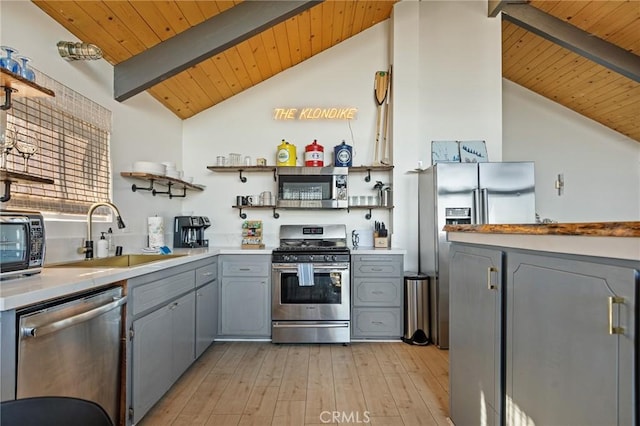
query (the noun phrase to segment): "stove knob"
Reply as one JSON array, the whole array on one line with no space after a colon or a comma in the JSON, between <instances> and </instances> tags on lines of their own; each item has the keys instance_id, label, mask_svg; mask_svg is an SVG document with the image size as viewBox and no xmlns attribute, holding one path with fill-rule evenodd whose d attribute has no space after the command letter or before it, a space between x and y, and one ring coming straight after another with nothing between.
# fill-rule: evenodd
<instances>
[{"instance_id":1,"label":"stove knob","mask_svg":"<svg viewBox=\"0 0 640 426\"><path fill-rule=\"evenodd\" d=\"M313 255L309 255L308 258L309 262L313 262L314 257Z\"/></svg>"},{"instance_id":2,"label":"stove knob","mask_svg":"<svg viewBox=\"0 0 640 426\"><path fill-rule=\"evenodd\" d=\"M325 255L324 257L325 261L330 261L332 260L332 256L330 255ZM335 257L334 255L333 257Z\"/></svg>"}]
</instances>

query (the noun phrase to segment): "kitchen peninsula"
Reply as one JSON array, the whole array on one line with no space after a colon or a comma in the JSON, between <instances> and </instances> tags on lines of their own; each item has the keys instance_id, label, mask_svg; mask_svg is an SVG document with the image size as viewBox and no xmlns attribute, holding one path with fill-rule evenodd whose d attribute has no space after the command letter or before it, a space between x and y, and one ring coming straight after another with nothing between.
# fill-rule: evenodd
<instances>
[{"instance_id":1,"label":"kitchen peninsula","mask_svg":"<svg viewBox=\"0 0 640 426\"><path fill-rule=\"evenodd\" d=\"M638 420L638 315L637 295L640 284L640 222L602 222L598 223L559 223L520 225L449 225L444 228L451 243L450 346L450 415L455 424L490 424L523 422L541 424L635 424ZM481 411L488 417L480 420Z\"/></svg>"}]
</instances>

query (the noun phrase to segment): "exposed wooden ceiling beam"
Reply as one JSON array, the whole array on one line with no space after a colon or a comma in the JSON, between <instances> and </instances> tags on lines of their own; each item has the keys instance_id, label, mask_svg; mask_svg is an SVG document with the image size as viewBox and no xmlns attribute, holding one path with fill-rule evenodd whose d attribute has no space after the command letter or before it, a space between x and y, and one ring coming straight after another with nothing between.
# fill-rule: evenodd
<instances>
[{"instance_id":1,"label":"exposed wooden ceiling beam","mask_svg":"<svg viewBox=\"0 0 640 426\"><path fill-rule=\"evenodd\" d=\"M640 57L617 46L584 31L570 24L527 4L501 4L502 18L589 59L635 81L640 83Z\"/></svg>"},{"instance_id":2,"label":"exposed wooden ceiling beam","mask_svg":"<svg viewBox=\"0 0 640 426\"><path fill-rule=\"evenodd\" d=\"M195 65L265 30L322 2L322 0L304 1L245 1L153 47L114 66L114 98L119 101L123 101Z\"/></svg>"}]
</instances>

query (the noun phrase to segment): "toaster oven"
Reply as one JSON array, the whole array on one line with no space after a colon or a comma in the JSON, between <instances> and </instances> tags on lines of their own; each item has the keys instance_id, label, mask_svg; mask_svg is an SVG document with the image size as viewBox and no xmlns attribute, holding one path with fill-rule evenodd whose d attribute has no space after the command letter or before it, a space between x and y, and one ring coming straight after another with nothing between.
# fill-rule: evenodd
<instances>
[{"instance_id":1,"label":"toaster oven","mask_svg":"<svg viewBox=\"0 0 640 426\"><path fill-rule=\"evenodd\" d=\"M20 211L2 210L0 214L0 278L19 275L32 275L40 272L44 264L45 248L45 230L43 217L40 213L29 211Z\"/></svg>"}]
</instances>

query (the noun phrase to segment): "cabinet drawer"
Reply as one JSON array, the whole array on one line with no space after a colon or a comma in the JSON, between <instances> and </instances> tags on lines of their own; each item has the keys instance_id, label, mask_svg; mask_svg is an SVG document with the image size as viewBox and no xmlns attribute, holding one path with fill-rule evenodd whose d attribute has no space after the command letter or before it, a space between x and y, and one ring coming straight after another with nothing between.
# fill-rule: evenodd
<instances>
[{"instance_id":1,"label":"cabinet drawer","mask_svg":"<svg viewBox=\"0 0 640 426\"><path fill-rule=\"evenodd\" d=\"M399 338L402 334L402 310L398 308L353 308L352 333L353 337L388 337Z\"/></svg>"},{"instance_id":2,"label":"cabinet drawer","mask_svg":"<svg viewBox=\"0 0 640 426\"><path fill-rule=\"evenodd\" d=\"M271 266L270 262L258 261L252 261L250 257L242 261L222 261L222 276L253 276L268 277L269 275Z\"/></svg>"},{"instance_id":3,"label":"cabinet drawer","mask_svg":"<svg viewBox=\"0 0 640 426\"><path fill-rule=\"evenodd\" d=\"M190 290L195 288L194 271L188 271L133 288L132 293L133 316L163 303Z\"/></svg>"},{"instance_id":4,"label":"cabinet drawer","mask_svg":"<svg viewBox=\"0 0 640 426\"><path fill-rule=\"evenodd\" d=\"M196 269L196 288L208 282L214 281L217 277L217 263L212 263L214 264L207 265Z\"/></svg>"},{"instance_id":5,"label":"cabinet drawer","mask_svg":"<svg viewBox=\"0 0 640 426\"><path fill-rule=\"evenodd\" d=\"M400 307L402 302L402 287L401 280L397 279L379 278L355 278L353 282L353 306L377 306Z\"/></svg>"},{"instance_id":6,"label":"cabinet drawer","mask_svg":"<svg viewBox=\"0 0 640 426\"><path fill-rule=\"evenodd\" d=\"M383 261L373 260L364 262L357 260L353 262L353 273L354 277L363 276L373 276L378 277L382 276L389 277L399 277L403 276L402 260L397 259L393 261ZM383 257L386 259L389 257Z\"/></svg>"}]
</instances>

